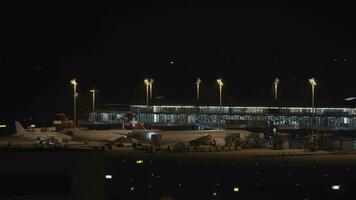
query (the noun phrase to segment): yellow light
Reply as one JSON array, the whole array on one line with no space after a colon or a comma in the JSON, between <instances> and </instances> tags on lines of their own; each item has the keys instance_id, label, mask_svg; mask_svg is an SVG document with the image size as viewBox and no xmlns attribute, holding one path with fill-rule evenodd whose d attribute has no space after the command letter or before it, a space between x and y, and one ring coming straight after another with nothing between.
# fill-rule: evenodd
<instances>
[{"instance_id":1,"label":"yellow light","mask_svg":"<svg viewBox=\"0 0 356 200\"><path fill-rule=\"evenodd\" d=\"M35 128L35 126L36 125L32 124L31 123L30 128Z\"/></svg>"},{"instance_id":2,"label":"yellow light","mask_svg":"<svg viewBox=\"0 0 356 200\"><path fill-rule=\"evenodd\" d=\"M75 78L71 80L70 83L73 85L78 85Z\"/></svg>"},{"instance_id":3,"label":"yellow light","mask_svg":"<svg viewBox=\"0 0 356 200\"><path fill-rule=\"evenodd\" d=\"M234 191L233 189L234 192L239 192L239 188L238 187L234 187Z\"/></svg>"},{"instance_id":4,"label":"yellow light","mask_svg":"<svg viewBox=\"0 0 356 200\"><path fill-rule=\"evenodd\" d=\"M199 85L200 84L202 80L199 78L198 78L196 82L196 85Z\"/></svg>"},{"instance_id":5,"label":"yellow light","mask_svg":"<svg viewBox=\"0 0 356 200\"><path fill-rule=\"evenodd\" d=\"M280 80L277 78L276 78L274 82L274 85L278 85L278 84Z\"/></svg>"},{"instance_id":6,"label":"yellow light","mask_svg":"<svg viewBox=\"0 0 356 200\"><path fill-rule=\"evenodd\" d=\"M313 86L316 86L317 84L314 78L310 78L312 79L309 79L309 83Z\"/></svg>"},{"instance_id":7,"label":"yellow light","mask_svg":"<svg viewBox=\"0 0 356 200\"><path fill-rule=\"evenodd\" d=\"M0 124L0 128L6 128L6 125L4 124Z\"/></svg>"},{"instance_id":8,"label":"yellow light","mask_svg":"<svg viewBox=\"0 0 356 200\"><path fill-rule=\"evenodd\" d=\"M341 188L341 186L339 185L332 185L332 190L340 190Z\"/></svg>"},{"instance_id":9,"label":"yellow light","mask_svg":"<svg viewBox=\"0 0 356 200\"><path fill-rule=\"evenodd\" d=\"M136 164L143 164L143 160L136 160Z\"/></svg>"}]
</instances>

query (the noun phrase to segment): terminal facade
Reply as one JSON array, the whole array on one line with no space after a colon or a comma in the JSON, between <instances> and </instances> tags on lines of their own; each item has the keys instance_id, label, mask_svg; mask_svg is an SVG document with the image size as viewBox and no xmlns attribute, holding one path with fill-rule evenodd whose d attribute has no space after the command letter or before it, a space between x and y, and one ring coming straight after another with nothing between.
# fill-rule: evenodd
<instances>
[{"instance_id":1,"label":"terminal facade","mask_svg":"<svg viewBox=\"0 0 356 200\"><path fill-rule=\"evenodd\" d=\"M173 105L130 105L127 111L135 113L136 119L144 124L156 126L160 125L173 126L198 126L204 128L224 128L228 127L241 128L265 128L270 127L282 129L310 129L313 127L317 129L336 130L356 130L356 108L315 108L314 115L312 107L265 107L261 106L257 107L221 106L205 106ZM94 123L117 124L122 123L125 111L122 110L112 111L92 111L88 113L89 122Z\"/></svg>"}]
</instances>

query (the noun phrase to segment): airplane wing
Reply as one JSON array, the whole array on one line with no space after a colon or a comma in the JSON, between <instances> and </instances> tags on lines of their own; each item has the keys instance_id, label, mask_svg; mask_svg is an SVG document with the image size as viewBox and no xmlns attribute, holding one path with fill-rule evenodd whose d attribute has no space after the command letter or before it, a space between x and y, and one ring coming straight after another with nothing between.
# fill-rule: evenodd
<instances>
[{"instance_id":1,"label":"airplane wing","mask_svg":"<svg viewBox=\"0 0 356 200\"><path fill-rule=\"evenodd\" d=\"M212 136L210 135L206 135L201 137L200 137L193 140L189 141L189 144L193 146L206 145L211 145L213 143Z\"/></svg>"}]
</instances>

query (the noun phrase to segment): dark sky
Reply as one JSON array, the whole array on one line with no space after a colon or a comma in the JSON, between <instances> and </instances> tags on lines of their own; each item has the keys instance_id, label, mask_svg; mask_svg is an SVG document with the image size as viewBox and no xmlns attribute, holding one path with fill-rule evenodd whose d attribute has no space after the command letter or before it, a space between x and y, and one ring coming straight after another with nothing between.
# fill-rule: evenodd
<instances>
[{"instance_id":1,"label":"dark sky","mask_svg":"<svg viewBox=\"0 0 356 200\"><path fill-rule=\"evenodd\" d=\"M202 97L209 103L217 101L218 90L215 79L219 77L225 79L224 98L230 103L268 101L272 99L271 83L277 75L280 79L280 99L298 104L303 104L310 99L310 87L307 82L307 78L314 77L318 80L317 96L318 102L342 102L343 97L356 96L355 85L355 38L356 32L354 20L356 16L351 3L335 1L333 3L304 1L293 3L285 1L276 1L272 3L262 3L258 1L247 1L233 4L229 3L191 3L183 2L176 4L157 2L152 1L148 2L130 1L130 4L87 4L75 5L53 4L1 5L1 25L0 61L1 73L1 113L28 111L68 112L71 108L71 87L68 81L75 76L78 80L82 103L89 99L89 88L96 86L100 91L99 97L102 103L135 103L145 101L143 78L152 76L155 80L154 87L154 96L163 96L167 101L186 102L194 96L195 88L194 82L198 76L202 78Z\"/></svg>"}]
</instances>

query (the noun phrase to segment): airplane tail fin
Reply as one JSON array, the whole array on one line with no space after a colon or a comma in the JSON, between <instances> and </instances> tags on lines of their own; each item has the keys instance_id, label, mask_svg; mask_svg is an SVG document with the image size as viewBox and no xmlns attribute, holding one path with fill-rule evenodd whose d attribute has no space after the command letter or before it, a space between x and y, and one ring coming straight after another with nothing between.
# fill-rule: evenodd
<instances>
[{"instance_id":1,"label":"airplane tail fin","mask_svg":"<svg viewBox=\"0 0 356 200\"><path fill-rule=\"evenodd\" d=\"M146 130L146 129L143 123L140 123L139 120L138 122L134 116L135 115L131 112L127 112L129 113L126 113L128 120L130 124L130 128L133 130Z\"/></svg>"},{"instance_id":2,"label":"airplane tail fin","mask_svg":"<svg viewBox=\"0 0 356 200\"><path fill-rule=\"evenodd\" d=\"M19 121L15 121L16 133L15 135L20 135L26 133L27 133L27 132L24 128L20 123Z\"/></svg>"},{"instance_id":3,"label":"airplane tail fin","mask_svg":"<svg viewBox=\"0 0 356 200\"><path fill-rule=\"evenodd\" d=\"M56 114L56 120L53 121L53 125L55 126L57 131L62 131L67 128L75 128L75 126L73 122L73 121L68 119L65 114L61 113L60 114Z\"/></svg>"}]
</instances>

